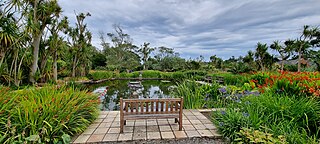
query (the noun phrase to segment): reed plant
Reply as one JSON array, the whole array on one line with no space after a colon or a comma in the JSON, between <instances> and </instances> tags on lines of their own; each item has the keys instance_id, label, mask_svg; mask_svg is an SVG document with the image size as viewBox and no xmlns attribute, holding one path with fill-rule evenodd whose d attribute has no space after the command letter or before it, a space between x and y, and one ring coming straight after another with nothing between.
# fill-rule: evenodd
<instances>
[{"instance_id":1,"label":"reed plant","mask_svg":"<svg viewBox=\"0 0 320 144\"><path fill-rule=\"evenodd\" d=\"M185 81L179 84L178 85L174 93L175 96L178 97L183 97L184 99L184 108L189 109L194 109L203 108L206 102L205 101L205 97L202 93L202 89L199 89L199 84L194 81Z\"/></svg>"}]
</instances>

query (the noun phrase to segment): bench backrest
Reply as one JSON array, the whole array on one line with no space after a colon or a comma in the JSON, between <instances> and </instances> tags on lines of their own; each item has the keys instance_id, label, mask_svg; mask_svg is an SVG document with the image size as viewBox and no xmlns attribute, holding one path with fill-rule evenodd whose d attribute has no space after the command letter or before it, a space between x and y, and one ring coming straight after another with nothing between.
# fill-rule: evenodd
<instances>
[{"instance_id":1,"label":"bench backrest","mask_svg":"<svg viewBox=\"0 0 320 144\"><path fill-rule=\"evenodd\" d=\"M180 112L183 108L183 98L177 98L157 99L124 99L120 98L120 109L121 113L130 114L163 114L180 113Z\"/></svg>"}]
</instances>

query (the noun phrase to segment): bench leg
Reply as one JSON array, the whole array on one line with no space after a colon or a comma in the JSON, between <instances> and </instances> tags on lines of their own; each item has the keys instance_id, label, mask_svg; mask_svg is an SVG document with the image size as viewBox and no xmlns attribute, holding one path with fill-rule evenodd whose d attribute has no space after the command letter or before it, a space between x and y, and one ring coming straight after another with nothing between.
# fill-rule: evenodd
<instances>
[{"instance_id":1,"label":"bench leg","mask_svg":"<svg viewBox=\"0 0 320 144\"><path fill-rule=\"evenodd\" d=\"M180 116L179 121L179 131L183 130L182 129L182 118Z\"/></svg>"},{"instance_id":2,"label":"bench leg","mask_svg":"<svg viewBox=\"0 0 320 144\"><path fill-rule=\"evenodd\" d=\"M120 121L120 133L123 133L124 121L122 118Z\"/></svg>"},{"instance_id":3,"label":"bench leg","mask_svg":"<svg viewBox=\"0 0 320 144\"><path fill-rule=\"evenodd\" d=\"M126 119L125 121L123 117L121 117L120 120L120 133L123 133L123 129L125 124L126 124Z\"/></svg>"},{"instance_id":4,"label":"bench leg","mask_svg":"<svg viewBox=\"0 0 320 144\"><path fill-rule=\"evenodd\" d=\"M178 118L175 118L175 123L179 122L178 121Z\"/></svg>"},{"instance_id":5,"label":"bench leg","mask_svg":"<svg viewBox=\"0 0 320 144\"><path fill-rule=\"evenodd\" d=\"M124 121L123 105L123 100L124 99L120 98L120 133L123 133Z\"/></svg>"},{"instance_id":6,"label":"bench leg","mask_svg":"<svg viewBox=\"0 0 320 144\"><path fill-rule=\"evenodd\" d=\"M124 120L124 125L126 125L126 120Z\"/></svg>"}]
</instances>

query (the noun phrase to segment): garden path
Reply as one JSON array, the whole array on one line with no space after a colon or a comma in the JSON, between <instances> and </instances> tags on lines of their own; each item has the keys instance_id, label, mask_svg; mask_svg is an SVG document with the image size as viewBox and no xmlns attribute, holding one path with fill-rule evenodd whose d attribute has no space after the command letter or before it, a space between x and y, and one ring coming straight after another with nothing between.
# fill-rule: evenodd
<instances>
[{"instance_id":1,"label":"garden path","mask_svg":"<svg viewBox=\"0 0 320 144\"><path fill-rule=\"evenodd\" d=\"M179 139L198 138L221 139L221 135L218 134L216 128L209 119L202 114L199 110L183 110L183 130L178 132L178 124L174 122L174 119L161 119L139 120L127 120L127 123L124 127L124 133L119 133L120 129L120 111L101 111L99 116L97 120L92 124L80 135L73 138L73 143L92 143L125 142L131 141L158 140Z\"/></svg>"}]
</instances>

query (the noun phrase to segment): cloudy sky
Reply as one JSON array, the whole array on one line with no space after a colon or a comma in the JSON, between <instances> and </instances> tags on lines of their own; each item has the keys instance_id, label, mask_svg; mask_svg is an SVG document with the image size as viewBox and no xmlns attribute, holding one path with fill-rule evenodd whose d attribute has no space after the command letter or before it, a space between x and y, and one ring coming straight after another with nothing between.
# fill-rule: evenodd
<instances>
[{"instance_id":1,"label":"cloudy sky","mask_svg":"<svg viewBox=\"0 0 320 144\"><path fill-rule=\"evenodd\" d=\"M248 50L253 50L257 42L270 43L274 40L284 40L290 38L297 38L302 30L303 25L309 25L320 26L320 0L60 0L59 2L64 11L63 15L70 17L71 24L75 22L74 12L90 12L92 16L87 19L88 28L93 34L93 44L100 49L99 31L106 33L113 31L112 24L120 24L123 28L125 33L129 33L135 45L139 46L145 42L150 42L152 47L165 46L174 48L183 57L188 58L190 57L195 58L202 54L207 58L212 55L216 55L225 59L234 56L245 55Z\"/></svg>"}]
</instances>

